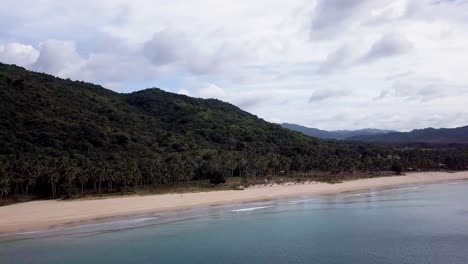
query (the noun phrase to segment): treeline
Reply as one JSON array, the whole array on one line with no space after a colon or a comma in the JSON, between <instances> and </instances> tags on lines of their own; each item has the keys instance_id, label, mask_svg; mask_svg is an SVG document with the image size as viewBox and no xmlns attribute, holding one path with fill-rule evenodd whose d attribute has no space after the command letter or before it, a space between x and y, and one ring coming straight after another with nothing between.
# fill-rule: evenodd
<instances>
[{"instance_id":1,"label":"treeline","mask_svg":"<svg viewBox=\"0 0 468 264\"><path fill-rule=\"evenodd\" d=\"M461 150L393 150L384 155L359 148L355 153L348 152L322 156L284 156L273 153L263 155L253 152L219 151L207 151L203 154L195 153L172 153L151 158L132 158L113 155L96 159L91 159L82 155L66 156L58 158L42 157L31 159L12 158L0 163L0 199L7 196L30 195L45 197L63 197L75 195L112 193L117 192L124 193L140 187L156 187L161 185L200 180L208 180L214 184L222 183L230 177L241 177L246 181L278 176L286 178L297 175L326 175L328 179L320 176L318 180L336 180L344 175L351 175L356 172L371 172L392 171L398 173L410 170L437 170L441 169L458 170L465 169L468 152Z\"/></svg>"}]
</instances>

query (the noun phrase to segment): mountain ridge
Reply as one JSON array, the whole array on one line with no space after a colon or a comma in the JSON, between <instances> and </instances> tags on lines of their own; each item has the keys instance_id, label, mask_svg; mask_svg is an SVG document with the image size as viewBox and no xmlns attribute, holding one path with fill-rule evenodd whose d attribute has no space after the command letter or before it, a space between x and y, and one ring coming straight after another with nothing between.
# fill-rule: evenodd
<instances>
[{"instance_id":1,"label":"mountain ridge","mask_svg":"<svg viewBox=\"0 0 468 264\"><path fill-rule=\"evenodd\" d=\"M409 132L391 132L387 134L381 135L364 135L354 136L347 139L349 140L356 141L373 142L396 143L431 143L448 144L453 143L468 144L468 126L460 126L462 127L450 128L440 128L436 129L431 127L422 129L416 129Z\"/></svg>"},{"instance_id":2,"label":"mountain ridge","mask_svg":"<svg viewBox=\"0 0 468 264\"><path fill-rule=\"evenodd\" d=\"M281 126L288 129L302 133L309 136L324 139L333 139L342 140L351 137L361 135L383 134L396 131L392 130L385 130L369 128L362 129L356 130L340 130L330 131L313 128L308 127L290 123L282 123Z\"/></svg>"}]
</instances>

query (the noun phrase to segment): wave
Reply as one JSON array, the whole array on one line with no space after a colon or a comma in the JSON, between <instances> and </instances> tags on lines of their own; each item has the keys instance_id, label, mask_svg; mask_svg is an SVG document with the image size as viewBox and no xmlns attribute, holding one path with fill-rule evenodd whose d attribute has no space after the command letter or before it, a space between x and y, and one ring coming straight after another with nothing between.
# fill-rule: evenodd
<instances>
[{"instance_id":1,"label":"wave","mask_svg":"<svg viewBox=\"0 0 468 264\"><path fill-rule=\"evenodd\" d=\"M342 196L345 197L355 197L369 195L375 195L381 192L382 191L376 191L372 192L369 192L359 193Z\"/></svg>"},{"instance_id":2,"label":"wave","mask_svg":"<svg viewBox=\"0 0 468 264\"><path fill-rule=\"evenodd\" d=\"M232 210L232 212L244 212L258 210L269 208L274 207L271 205L267 206L253 207L248 208L238 209Z\"/></svg>"},{"instance_id":3,"label":"wave","mask_svg":"<svg viewBox=\"0 0 468 264\"><path fill-rule=\"evenodd\" d=\"M398 188L386 190L384 191L393 191L408 190L413 190L422 188L417 186L415 187L410 187Z\"/></svg>"},{"instance_id":4,"label":"wave","mask_svg":"<svg viewBox=\"0 0 468 264\"><path fill-rule=\"evenodd\" d=\"M447 184L449 185L454 185L467 184L467 182L465 181L459 181L455 182L451 182Z\"/></svg>"},{"instance_id":5,"label":"wave","mask_svg":"<svg viewBox=\"0 0 468 264\"><path fill-rule=\"evenodd\" d=\"M25 235L34 234L43 233L47 231L45 230L40 230L38 231L32 231L24 232L10 233L0 234L0 237L6 237L16 235Z\"/></svg>"},{"instance_id":6,"label":"wave","mask_svg":"<svg viewBox=\"0 0 468 264\"><path fill-rule=\"evenodd\" d=\"M99 226L117 224L121 223L130 224L134 224L149 221L155 220L161 218L158 216L154 217L150 217L138 218L130 219L115 221L106 222L98 223L91 224L81 225L71 227L61 228L64 229L70 229L88 227Z\"/></svg>"},{"instance_id":7,"label":"wave","mask_svg":"<svg viewBox=\"0 0 468 264\"><path fill-rule=\"evenodd\" d=\"M414 190L422 188L420 187L402 187L404 188L400 188L384 189L370 192L366 192L353 194L342 196L345 197L354 197L370 195L376 195L380 193L389 192L399 191Z\"/></svg>"},{"instance_id":8,"label":"wave","mask_svg":"<svg viewBox=\"0 0 468 264\"><path fill-rule=\"evenodd\" d=\"M28 235L37 234L50 233L60 231L64 231L72 229L76 229L94 227L95 227L118 224L136 224L144 222L149 221L155 220L161 218L158 216L154 216L156 217L146 217L129 219L114 221L87 224L64 227L48 229L34 231L22 232L2 234L0 234L0 237L4 237L18 235Z\"/></svg>"},{"instance_id":9,"label":"wave","mask_svg":"<svg viewBox=\"0 0 468 264\"><path fill-rule=\"evenodd\" d=\"M307 202L314 201L318 201L321 199L314 198L310 198L312 199L308 199L296 200L288 202L290 204L302 203Z\"/></svg>"}]
</instances>

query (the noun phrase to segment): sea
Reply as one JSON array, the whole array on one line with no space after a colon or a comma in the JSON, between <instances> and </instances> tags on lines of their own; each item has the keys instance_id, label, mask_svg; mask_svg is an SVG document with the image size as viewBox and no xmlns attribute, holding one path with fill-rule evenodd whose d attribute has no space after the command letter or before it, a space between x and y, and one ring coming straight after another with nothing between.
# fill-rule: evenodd
<instances>
[{"instance_id":1,"label":"sea","mask_svg":"<svg viewBox=\"0 0 468 264\"><path fill-rule=\"evenodd\" d=\"M411 185L322 196L307 196L256 203L237 204L199 208L183 211L146 215L130 218L115 219L99 223L86 223L80 226L60 227L52 230L4 235L0 236L0 264L35 263L87 263L269 263L366 264L389 263L419 264L423 263L456 264L468 264L468 181L452 181L437 184Z\"/></svg>"}]
</instances>

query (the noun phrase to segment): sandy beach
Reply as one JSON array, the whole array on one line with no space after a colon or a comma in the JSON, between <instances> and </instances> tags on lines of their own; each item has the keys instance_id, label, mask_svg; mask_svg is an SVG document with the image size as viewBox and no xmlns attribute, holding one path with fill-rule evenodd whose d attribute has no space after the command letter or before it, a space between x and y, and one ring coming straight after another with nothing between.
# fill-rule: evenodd
<instances>
[{"instance_id":1,"label":"sandy beach","mask_svg":"<svg viewBox=\"0 0 468 264\"><path fill-rule=\"evenodd\" d=\"M113 217L137 216L141 214L179 210L195 207L259 201L298 196L329 194L377 188L383 188L401 185L432 183L444 181L468 179L468 171L452 173L438 172L410 173L405 176L384 177L355 180L337 184L318 183L314 182L301 184L267 185L254 186L243 190L218 191L197 193L171 194L140 196L129 196L101 199L64 201L60 200L51 200L27 202L0 207L0 234L16 233L55 228L62 226L78 225L88 221L97 221Z\"/></svg>"}]
</instances>

